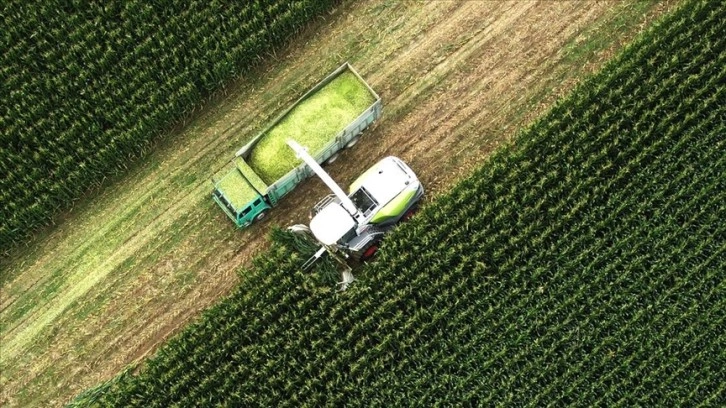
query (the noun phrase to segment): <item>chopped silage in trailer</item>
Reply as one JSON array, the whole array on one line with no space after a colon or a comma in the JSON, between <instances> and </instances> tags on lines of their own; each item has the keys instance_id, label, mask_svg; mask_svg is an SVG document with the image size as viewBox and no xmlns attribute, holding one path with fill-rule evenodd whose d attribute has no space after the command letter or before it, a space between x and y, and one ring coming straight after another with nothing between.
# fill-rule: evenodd
<instances>
[{"instance_id":1,"label":"chopped silage in trailer","mask_svg":"<svg viewBox=\"0 0 726 408\"><path fill-rule=\"evenodd\" d=\"M266 186L262 180L253 172L241 158L236 158L234 162L238 170L229 173L219 181L219 190L224 192L225 197L235 209L240 209L259 196L258 193L263 194L266 190Z\"/></svg>"},{"instance_id":2,"label":"chopped silage in trailer","mask_svg":"<svg viewBox=\"0 0 726 408\"><path fill-rule=\"evenodd\" d=\"M341 131L375 101L375 97L369 91L365 83L361 82L353 72L348 71L340 74L329 83L296 106L275 126L263 136L251 154L248 161L251 167L258 173L265 183L271 184L291 170L301 162L287 145L286 140L292 138L308 148L310 153L315 156L333 137Z\"/></svg>"}]
</instances>

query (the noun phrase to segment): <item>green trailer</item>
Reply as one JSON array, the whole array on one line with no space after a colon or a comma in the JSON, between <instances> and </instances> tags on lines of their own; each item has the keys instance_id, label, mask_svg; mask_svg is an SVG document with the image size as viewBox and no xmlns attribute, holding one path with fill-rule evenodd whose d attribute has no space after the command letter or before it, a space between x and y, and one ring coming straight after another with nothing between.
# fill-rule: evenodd
<instances>
[{"instance_id":1,"label":"green trailer","mask_svg":"<svg viewBox=\"0 0 726 408\"><path fill-rule=\"evenodd\" d=\"M301 97L247 144L238 150L228 166L212 178L213 185L212 198L238 227L243 228L265 217L267 213L281 198L292 190L303 180L314 173L287 145L286 141L290 138L300 141L310 148L309 152L319 164L334 162L342 149L355 145L363 130L380 117L382 108L381 99L349 63L344 63Z\"/></svg>"}]
</instances>

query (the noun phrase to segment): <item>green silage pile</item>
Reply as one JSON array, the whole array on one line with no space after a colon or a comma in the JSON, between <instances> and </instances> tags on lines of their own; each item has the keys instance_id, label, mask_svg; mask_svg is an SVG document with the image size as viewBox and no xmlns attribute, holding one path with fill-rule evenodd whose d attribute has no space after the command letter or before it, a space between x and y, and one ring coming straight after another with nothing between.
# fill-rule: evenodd
<instances>
[{"instance_id":1,"label":"green silage pile","mask_svg":"<svg viewBox=\"0 0 726 408\"><path fill-rule=\"evenodd\" d=\"M248 159L250 165L269 186L301 162L287 145L286 140L291 138L308 148L309 153L315 156L341 131L376 100L364 84L351 71L345 71L321 89L303 101L292 110L260 140Z\"/></svg>"},{"instance_id":2,"label":"green silage pile","mask_svg":"<svg viewBox=\"0 0 726 408\"><path fill-rule=\"evenodd\" d=\"M248 166L242 158L237 158L233 161L238 169L229 172L217 183L217 188L222 191L229 202L238 211L258 197L258 191L262 194L266 193L267 187L264 183ZM248 179L243 178L243 174Z\"/></svg>"},{"instance_id":3,"label":"green silage pile","mask_svg":"<svg viewBox=\"0 0 726 408\"><path fill-rule=\"evenodd\" d=\"M238 210L250 202L258 196L254 189L247 183L238 171L232 171L225 176L218 184L217 188L224 193L227 199L234 208Z\"/></svg>"},{"instance_id":4,"label":"green silage pile","mask_svg":"<svg viewBox=\"0 0 726 408\"><path fill-rule=\"evenodd\" d=\"M257 195L255 191L246 183L239 172L234 171L227 174L218 184L217 188L224 193L226 198L235 209L237 209L253 200Z\"/></svg>"}]
</instances>

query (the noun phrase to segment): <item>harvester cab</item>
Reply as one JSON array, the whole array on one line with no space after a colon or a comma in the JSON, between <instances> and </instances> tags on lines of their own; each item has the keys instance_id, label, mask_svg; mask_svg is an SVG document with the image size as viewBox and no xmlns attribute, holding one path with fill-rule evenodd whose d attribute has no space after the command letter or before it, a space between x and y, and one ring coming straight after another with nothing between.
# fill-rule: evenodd
<instances>
[{"instance_id":1,"label":"harvester cab","mask_svg":"<svg viewBox=\"0 0 726 408\"><path fill-rule=\"evenodd\" d=\"M321 249L305 263L304 268L309 268L326 252L333 254L340 253L346 258L358 261L366 261L374 256L384 235L400 222L407 219L415 212L424 193L424 189L414 172L399 158L392 156L386 157L367 170L352 183L347 194L337 184L308 153L306 149L293 140L287 140L288 144L295 152L333 192L315 205L312 212L313 216L308 227L299 225L290 228L294 231L305 231L322 245ZM352 276L349 267L343 275L343 289L351 282Z\"/></svg>"}]
</instances>

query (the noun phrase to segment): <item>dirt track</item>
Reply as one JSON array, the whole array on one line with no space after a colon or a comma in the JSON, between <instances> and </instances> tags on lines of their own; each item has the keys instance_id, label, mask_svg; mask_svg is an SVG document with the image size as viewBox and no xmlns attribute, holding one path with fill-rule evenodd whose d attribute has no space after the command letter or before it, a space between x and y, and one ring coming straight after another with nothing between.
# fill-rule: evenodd
<instances>
[{"instance_id":1,"label":"dirt track","mask_svg":"<svg viewBox=\"0 0 726 408\"><path fill-rule=\"evenodd\" d=\"M115 374L129 364L148 356L167 338L232 289L238 280L235 272L268 244L265 231L274 225L284 226L305 220L309 207L327 192L321 182L313 179L304 183L272 212L269 222L239 232L208 197L210 169L218 168L269 119L324 75L348 59L384 100L384 115L354 148L346 151L328 170L342 185L351 181L358 173L385 155L397 155L409 163L426 186L429 199L446 191L452 183L486 160L487 155L546 109L556 97L568 91L584 75L599 67L619 44L673 4L634 8L620 3L596 2L397 2L378 0L358 4L348 3L303 35L289 50L278 54L265 73L227 89L227 96L209 106L181 132L168 140L128 177L108 187L93 201L82 202L66 221L23 254L4 264L12 278L4 285L0 305L3 349L0 405L61 404L81 390ZM592 48L591 38L602 38L602 43Z\"/></svg>"}]
</instances>

